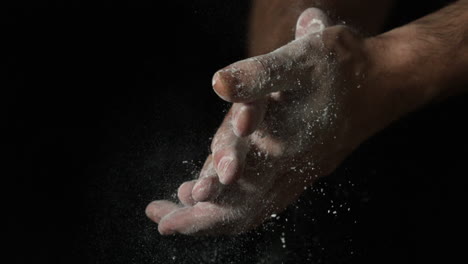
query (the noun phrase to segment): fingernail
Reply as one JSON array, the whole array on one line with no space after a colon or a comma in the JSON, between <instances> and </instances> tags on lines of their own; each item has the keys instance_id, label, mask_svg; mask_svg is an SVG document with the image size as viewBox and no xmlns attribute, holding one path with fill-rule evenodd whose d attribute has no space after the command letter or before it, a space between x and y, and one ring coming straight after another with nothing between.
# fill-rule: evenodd
<instances>
[{"instance_id":1,"label":"fingernail","mask_svg":"<svg viewBox=\"0 0 468 264\"><path fill-rule=\"evenodd\" d=\"M219 77L219 73L217 72L216 72L213 77L212 80L212 86L214 87L216 84Z\"/></svg>"},{"instance_id":2,"label":"fingernail","mask_svg":"<svg viewBox=\"0 0 468 264\"><path fill-rule=\"evenodd\" d=\"M241 108L239 111L232 116L232 118L231 122L234 134L238 137L241 137L241 131L239 129L238 125L240 113L242 110Z\"/></svg>"},{"instance_id":3,"label":"fingernail","mask_svg":"<svg viewBox=\"0 0 468 264\"><path fill-rule=\"evenodd\" d=\"M169 229L165 230L160 230L160 234L163 235L172 235L176 233L176 231Z\"/></svg>"},{"instance_id":4,"label":"fingernail","mask_svg":"<svg viewBox=\"0 0 468 264\"><path fill-rule=\"evenodd\" d=\"M226 101L229 101L229 93L228 89L225 85L224 81L221 80L221 74L219 74L223 71L221 70L217 72L216 72L213 77L212 80L212 85L213 89L218 96L222 99Z\"/></svg>"},{"instance_id":5,"label":"fingernail","mask_svg":"<svg viewBox=\"0 0 468 264\"><path fill-rule=\"evenodd\" d=\"M153 201L146 207L145 212L146 216L152 220L158 222L159 222L160 219L154 211L154 208L157 207L157 202Z\"/></svg>"},{"instance_id":6,"label":"fingernail","mask_svg":"<svg viewBox=\"0 0 468 264\"><path fill-rule=\"evenodd\" d=\"M236 136L240 138L245 136L243 134L241 131L240 131L236 123L234 126L233 124L233 131Z\"/></svg>"}]
</instances>

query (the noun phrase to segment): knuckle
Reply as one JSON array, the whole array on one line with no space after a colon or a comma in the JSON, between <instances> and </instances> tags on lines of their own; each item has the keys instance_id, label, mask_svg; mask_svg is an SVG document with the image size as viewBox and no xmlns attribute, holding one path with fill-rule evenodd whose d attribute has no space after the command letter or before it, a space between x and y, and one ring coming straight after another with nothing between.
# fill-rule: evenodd
<instances>
[{"instance_id":1,"label":"knuckle","mask_svg":"<svg viewBox=\"0 0 468 264\"><path fill-rule=\"evenodd\" d=\"M365 71L367 64L367 59L364 42L364 39L349 27L340 25L338 26L331 27L323 32L323 40L325 51L329 54L331 59L343 70L360 75L359 73Z\"/></svg>"},{"instance_id":2,"label":"knuckle","mask_svg":"<svg viewBox=\"0 0 468 264\"><path fill-rule=\"evenodd\" d=\"M348 52L354 50L359 43L360 43L360 39L354 31L350 28L346 26L341 25L337 26L331 27L323 31L323 35L322 37L325 49L334 54L338 56L343 55L343 53Z\"/></svg>"}]
</instances>

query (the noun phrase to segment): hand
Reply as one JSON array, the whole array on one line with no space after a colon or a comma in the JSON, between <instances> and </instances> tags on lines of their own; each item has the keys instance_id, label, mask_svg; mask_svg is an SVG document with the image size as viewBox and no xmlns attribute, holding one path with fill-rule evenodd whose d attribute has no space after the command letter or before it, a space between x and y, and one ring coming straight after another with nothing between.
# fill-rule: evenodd
<instances>
[{"instance_id":1,"label":"hand","mask_svg":"<svg viewBox=\"0 0 468 264\"><path fill-rule=\"evenodd\" d=\"M280 212L296 199L318 177L331 173L349 153L365 139L381 127L384 120L389 121L385 112L374 110L374 106L382 103L375 96L378 82L372 70L372 50L365 39L359 37L350 29L344 26L329 27L329 22L324 13L317 9L308 9L299 18L296 29L296 40L268 54L235 63L217 72L213 79L213 87L220 97L234 104L216 134L211 146L212 154L207 159L198 179L181 185L177 193L182 205L166 201L155 201L148 206L146 211L149 218L158 223L160 234L233 234L243 232L261 224L270 214Z\"/></svg>"}]
</instances>

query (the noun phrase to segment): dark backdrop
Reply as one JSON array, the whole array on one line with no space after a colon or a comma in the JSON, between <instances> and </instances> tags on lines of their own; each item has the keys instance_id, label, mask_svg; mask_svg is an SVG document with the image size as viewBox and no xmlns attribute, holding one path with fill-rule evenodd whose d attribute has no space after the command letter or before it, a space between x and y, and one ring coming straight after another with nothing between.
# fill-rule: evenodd
<instances>
[{"instance_id":1,"label":"dark backdrop","mask_svg":"<svg viewBox=\"0 0 468 264\"><path fill-rule=\"evenodd\" d=\"M208 151L208 144L228 105L220 101L211 90L211 76L218 69L245 56L245 36L248 1L209 1L141 2L123 5L142 9L97 10L88 8L74 9L1 9L3 54L1 61L3 103L8 135L4 139L8 160L2 176L5 251L6 263L356 263L409 263L438 259L445 263L463 253L466 235L465 196L467 185L468 130L465 126L467 96L461 96L410 115L364 143L334 174L320 182L287 211L255 231L238 237L197 238L176 236L162 237L157 234L157 227L144 217L144 208L152 199L172 198L179 183L194 177ZM390 24L403 23L437 6L398 6ZM40 1L30 5L34 7L80 7L80 1ZM118 6L111 1L100 1L97 5L105 7ZM419 11L409 17L410 9Z\"/></svg>"}]
</instances>

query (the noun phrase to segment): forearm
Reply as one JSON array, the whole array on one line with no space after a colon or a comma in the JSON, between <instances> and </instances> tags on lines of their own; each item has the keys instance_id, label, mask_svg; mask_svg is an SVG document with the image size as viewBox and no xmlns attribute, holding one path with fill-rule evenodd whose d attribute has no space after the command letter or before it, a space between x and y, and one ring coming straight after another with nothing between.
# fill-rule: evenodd
<instances>
[{"instance_id":1,"label":"forearm","mask_svg":"<svg viewBox=\"0 0 468 264\"><path fill-rule=\"evenodd\" d=\"M376 55L373 59L376 71L374 76L380 76L383 90L382 94L383 100L391 99L395 112L395 118L430 102L441 100L447 97L468 90L468 0L461 0L436 12L402 27L398 28L376 37L370 38L368 42L372 49L377 50Z\"/></svg>"},{"instance_id":2,"label":"forearm","mask_svg":"<svg viewBox=\"0 0 468 264\"><path fill-rule=\"evenodd\" d=\"M341 0L254 0L252 6L250 19L249 40L249 52L251 56L267 53L293 40L294 36L295 24L300 14L306 9L310 7L315 7L323 10L331 16L332 20L339 21L343 21L362 32L369 34L375 34L380 32L394 2L394 0L383 0L379 1L371 0L349 0L345 1Z\"/></svg>"}]
</instances>

